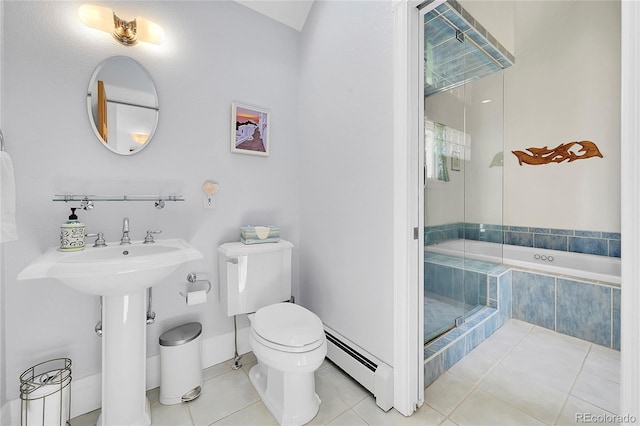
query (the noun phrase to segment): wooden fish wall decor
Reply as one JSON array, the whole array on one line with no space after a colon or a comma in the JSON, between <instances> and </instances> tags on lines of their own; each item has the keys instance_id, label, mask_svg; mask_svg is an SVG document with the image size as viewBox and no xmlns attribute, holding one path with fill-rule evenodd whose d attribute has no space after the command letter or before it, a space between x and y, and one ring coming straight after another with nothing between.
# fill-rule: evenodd
<instances>
[{"instance_id":1,"label":"wooden fish wall decor","mask_svg":"<svg viewBox=\"0 0 640 426\"><path fill-rule=\"evenodd\" d=\"M568 162L595 157L603 158L603 156L594 142L588 141L582 141L578 142L574 141L560 145L549 150L546 146L542 148L526 148L530 153L522 151L511 151L518 159L520 166L524 163L532 165L539 165L553 163L559 163L568 160ZM581 148L571 150L576 144Z\"/></svg>"}]
</instances>

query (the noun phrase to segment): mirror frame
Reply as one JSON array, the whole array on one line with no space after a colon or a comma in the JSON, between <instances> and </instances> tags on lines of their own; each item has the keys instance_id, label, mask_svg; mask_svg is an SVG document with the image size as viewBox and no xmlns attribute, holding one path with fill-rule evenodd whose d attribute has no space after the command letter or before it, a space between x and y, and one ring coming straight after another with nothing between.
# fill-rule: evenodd
<instances>
[{"instance_id":1,"label":"mirror frame","mask_svg":"<svg viewBox=\"0 0 640 426\"><path fill-rule=\"evenodd\" d=\"M98 140L98 142L111 152L118 155L127 156L136 154L144 150L150 143L154 136L158 126L160 109L157 90L153 79L149 73L139 62L132 58L125 56L112 56L101 62L95 69L90 79L87 91L87 110L90 124L94 133ZM153 88L153 94L155 98L155 107L137 105L130 103L122 102L123 104L131 106L138 106L149 109L154 109L156 113L151 130L145 143L138 150L127 152L120 152L113 148L105 141L101 135L94 117L94 105L99 101L95 100L93 94L97 92L96 88L99 74L111 62L115 60L125 60L130 61L131 65L137 66L143 76L147 78Z\"/></svg>"}]
</instances>

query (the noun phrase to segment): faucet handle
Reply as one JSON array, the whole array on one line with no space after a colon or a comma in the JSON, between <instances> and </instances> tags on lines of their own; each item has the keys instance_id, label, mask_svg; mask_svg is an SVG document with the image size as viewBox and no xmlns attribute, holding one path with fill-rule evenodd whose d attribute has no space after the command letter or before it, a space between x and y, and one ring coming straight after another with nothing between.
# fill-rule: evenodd
<instances>
[{"instance_id":1,"label":"faucet handle","mask_svg":"<svg viewBox=\"0 0 640 426\"><path fill-rule=\"evenodd\" d=\"M158 234L162 232L161 230L148 230L144 240L144 244L151 243L155 243L154 238L152 234Z\"/></svg>"},{"instance_id":2,"label":"faucet handle","mask_svg":"<svg viewBox=\"0 0 640 426\"><path fill-rule=\"evenodd\" d=\"M85 237L97 237L94 243L93 247L105 247L107 246L106 242L104 238L104 234L101 232L97 232L99 233L85 234Z\"/></svg>"}]
</instances>

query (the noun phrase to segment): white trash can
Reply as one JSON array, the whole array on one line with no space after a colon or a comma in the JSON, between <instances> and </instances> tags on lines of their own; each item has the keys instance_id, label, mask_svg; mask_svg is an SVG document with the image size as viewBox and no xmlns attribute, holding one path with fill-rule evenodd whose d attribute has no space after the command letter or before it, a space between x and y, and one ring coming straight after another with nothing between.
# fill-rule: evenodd
<instances>
[{"instance_id":1,"label":"white trash can","mask_svg":"<svg viewBox=\"0 0 640 426\"><path fill-rule=\"evenodd\" d=\"M160 360L161 376L159 402L165 405L171 405L193 400L199 396L202 390L203 380L201 356L201 339L202 325L197 322L191 322L171 329L162 334L159 339L160 347Z\"/></svg>"}]
</instances>

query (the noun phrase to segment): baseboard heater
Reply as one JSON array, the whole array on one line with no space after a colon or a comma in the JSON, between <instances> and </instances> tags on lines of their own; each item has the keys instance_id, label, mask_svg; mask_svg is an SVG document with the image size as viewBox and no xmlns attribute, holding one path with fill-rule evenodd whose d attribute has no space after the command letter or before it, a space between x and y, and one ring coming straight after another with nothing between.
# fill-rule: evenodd
<instances>
[{"instance_id":1,"label":"baseboard heater","mask_svg":"<svg viewBox=\"0 0 640 426\"><path fill-rule=\"evenodd\" d=\"M334 363L358 382L375 396L377 405L386 412L393 407L393 391L394 387L393 378L393 369L389 366L330 328L325 325L324 327L327 340L327 357Z\"/></svg>"}]
</instances>

